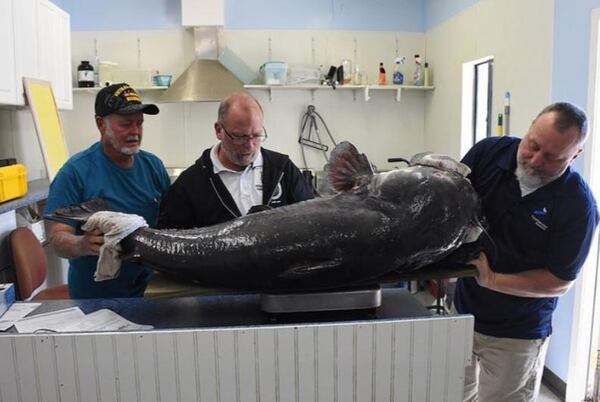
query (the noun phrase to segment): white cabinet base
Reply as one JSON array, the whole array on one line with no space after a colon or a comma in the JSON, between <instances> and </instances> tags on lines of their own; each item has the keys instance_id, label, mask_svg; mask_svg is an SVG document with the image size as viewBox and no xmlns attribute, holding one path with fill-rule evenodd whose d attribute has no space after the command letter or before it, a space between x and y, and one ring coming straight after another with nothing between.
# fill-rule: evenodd
<instances>
[{"instance_id":1,"label":"white cabinet base","mask_svg":"<svg viewBox=\"0 0 600 402\"><path fill-rule=\"evenodd\" d=\"M45 401L315 401L462 401L465 366L470 363L473 331L473 316L451 316L416 319L340 323L241 327L124 333L9 335L0 335L0 355L3 359L0 369L0 390L3 401L37 401L42 396Z\"/></svg>"}]
</instances>

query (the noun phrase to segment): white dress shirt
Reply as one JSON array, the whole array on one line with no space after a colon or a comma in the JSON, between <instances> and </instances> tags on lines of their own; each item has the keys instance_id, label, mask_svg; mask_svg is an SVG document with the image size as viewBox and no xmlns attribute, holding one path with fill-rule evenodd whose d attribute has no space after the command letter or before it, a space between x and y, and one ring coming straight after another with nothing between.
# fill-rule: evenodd
<instances>
[{"instance_id":1,"label":"white dress shirt","mask_svg":"<svg viewBox=\"0 0 600 402\"><path fill-rule=\"evenodd\" d=\"M263 186L262 182L263 162L262 152L258 152L253 162L241 171L237 171L226 168L221 162L218 157L218 152L220 145L220 141L212 147L210 155L213 165L214 173L218 174L231 195L242 215L246 215L251 206L263 204Z\"/></svg>"}]
</instances>

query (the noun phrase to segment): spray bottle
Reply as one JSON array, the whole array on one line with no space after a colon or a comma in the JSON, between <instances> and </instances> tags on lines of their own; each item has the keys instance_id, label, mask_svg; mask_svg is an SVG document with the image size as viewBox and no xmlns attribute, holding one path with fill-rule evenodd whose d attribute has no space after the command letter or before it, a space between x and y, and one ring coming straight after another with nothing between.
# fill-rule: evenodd
<instances>
[{"instance_id":1,"label":"spray bottle","mask_svg":"<svg viewBox=\"0 0 600 402\"><path fill-rule=\"evenodd\" d=\"M403 56L402 58L398 57L395 60L395 66L393 74L393 84L398 85L402 85L404 81L404 76L402 72L401 71L401 64L405 64L404 63L405 58Z\"/></svg>"}]
</instances>

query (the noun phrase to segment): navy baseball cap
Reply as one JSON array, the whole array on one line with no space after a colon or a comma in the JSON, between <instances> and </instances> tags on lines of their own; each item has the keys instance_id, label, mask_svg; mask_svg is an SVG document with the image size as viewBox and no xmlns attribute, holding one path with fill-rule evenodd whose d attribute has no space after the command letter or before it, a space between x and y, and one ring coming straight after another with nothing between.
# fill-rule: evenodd
<instances>
[{"instance_id":1,"label":"navy baseball cap","mask_svg":"<svg viewBox=\"0 0 600 402\"><path fill-rule=\"evenodd\" d=\"M141 98L134 89L125 83L118 83L102 88L97 94L95 102L95 115L103 117L114 113L124 115L142 112L146 114L155 115L159 113L159 108L153 104L143 104Z\"/></svg>"}]
</instances>

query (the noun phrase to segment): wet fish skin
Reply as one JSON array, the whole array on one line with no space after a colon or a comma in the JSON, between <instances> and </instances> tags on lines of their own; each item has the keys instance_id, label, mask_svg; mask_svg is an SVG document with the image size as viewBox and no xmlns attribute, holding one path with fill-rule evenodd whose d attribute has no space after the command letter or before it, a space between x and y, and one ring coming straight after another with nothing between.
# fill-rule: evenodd
<instances>
[{"instance_id":1,"label":"wet fish skin","mask_svg":"<svg viewBox=\"0 0 600 402\"><path fill-rule=\"evenodd\" d=\"M139 229L120 243L126 257L141 261L161 271L199 282L207 286L263 291L291 291L325 289L375 282L383 275L392 271L408 272L442 260L465 242L475 239L479 229L478 219L479 202L476 194L466 177L456 172L420 164L374 175L368 160L349 143L342 143L333 150L327 169L329 180L340 193L248 215L215 226L186 230L161 230L145 228Z\"/></svg>"},{"instance_id":2,"label":"wet fish skin","mask_svg":"<svg viewBox=\"0 0 600 402\"><path fill-rule=\"evenodd\" d=\"M203 282L207 285L255 290L278 290L321 289L355 284L371 280L393 270L404 272L413 270L441 260L461 245L477 224L476 215L478 200L469 182L462 176L426 166L414 166L373 176L366 186L332 196L307 201L242 217L232 221L205 228L172 231L143 229L134 234L123 246L142 261L160 270Z\"/></svg>"}]
</instances>

